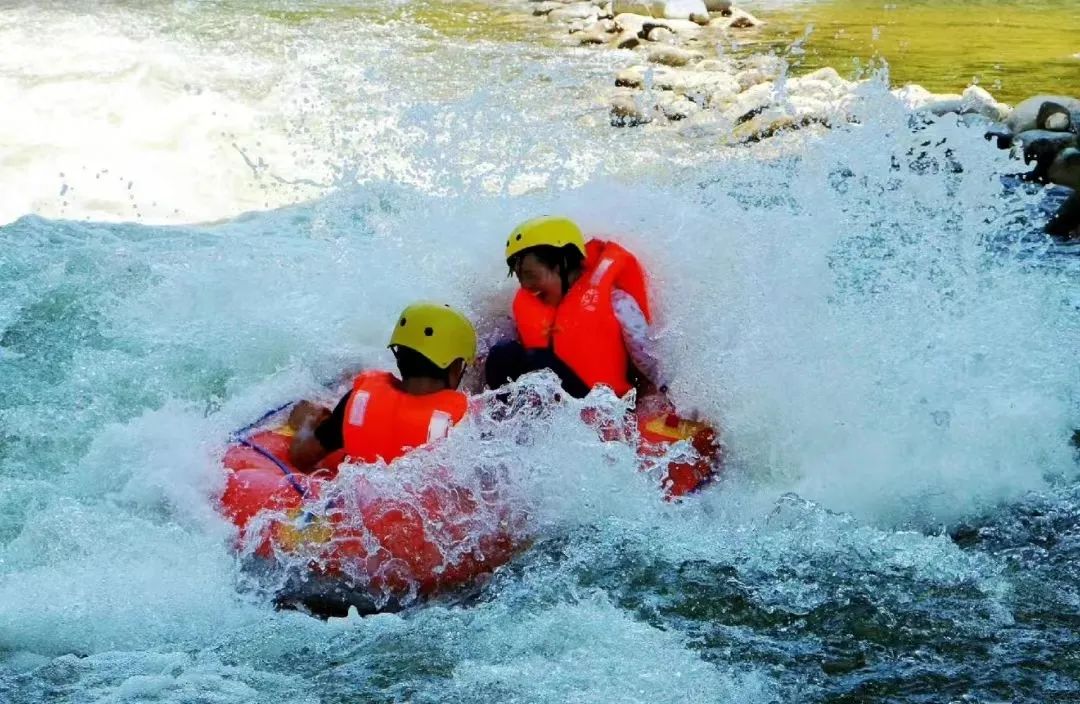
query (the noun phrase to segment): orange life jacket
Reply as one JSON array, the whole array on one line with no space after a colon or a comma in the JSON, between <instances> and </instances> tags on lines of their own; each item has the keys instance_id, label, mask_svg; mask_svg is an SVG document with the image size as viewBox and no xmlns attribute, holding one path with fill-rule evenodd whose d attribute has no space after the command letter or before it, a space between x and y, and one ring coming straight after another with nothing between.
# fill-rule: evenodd
<instances>
[{"instance_id":1,"label":"orange life jacket","mask_svg":"<svg viewBox=\"0 0 1080 704\"><path fill-rule=\"evenodd\" d=\"M399 380L388 372L364 372L354 380L353 392L346 406L343 433L345 455L370 464L380 458L388 463L401 456L407 451L446 436L450 430L467 412L468 400L465 394L453 389L422 395L412 395L403 391Z\"/></svg>"},{"instance_id":2,"label":"orange life jacket","mask_svg":"<svg viewBox=\"0 0 1080 704\"><path fill-rule=\"evenodd\" d=\"M513 304L513 314L522 344L527 348L550 348L590 389L603 383L621 396L632 388L629 378L630 360L622 336L621 326L615 315L612 303L612 291L617 288L633 296L647 319L651 321L643 271L635 257L617 244L594 239L587 243L584 271L557 306L549 306L524 288L518 291Z\"/></svg>"}]
</instances>

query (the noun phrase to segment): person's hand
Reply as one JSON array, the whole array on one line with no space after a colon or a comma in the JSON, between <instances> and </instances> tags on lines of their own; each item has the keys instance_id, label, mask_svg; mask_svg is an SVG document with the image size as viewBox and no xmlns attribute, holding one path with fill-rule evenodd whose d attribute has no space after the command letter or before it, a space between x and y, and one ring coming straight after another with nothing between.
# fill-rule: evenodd
<instances>
[{"instance_id":1,"label":"person's hand","mask_svg":"<svg viewBox=\"0 0 1080 704\"><path fill-rule=\"evenodd\" d=\"M307 400L303 400L295 404L289 415L288 425L295 430L299 430L302 428L312 428L317 426L327 419L331 414L330 410Z\"/></svg>"}]
</instances>

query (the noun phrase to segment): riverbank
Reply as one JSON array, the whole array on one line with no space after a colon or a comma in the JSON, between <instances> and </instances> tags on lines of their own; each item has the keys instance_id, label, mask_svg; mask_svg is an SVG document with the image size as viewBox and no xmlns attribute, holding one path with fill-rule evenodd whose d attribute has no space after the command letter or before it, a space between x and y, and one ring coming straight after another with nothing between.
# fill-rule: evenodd
<instances>
[{"instance_id":1,"label":"riverbank","mask_svg":"<svg viewBox=\"0 0 1080 704\"><path fill-rule=\"evenodd\" d=\"M1077 190L1080 179L1080 102L1064 94L1041 95L1021 101L1016 109L997 100L974 80L959 93L935 93L915 82L889 90L889 75L884 66L849 81L830 65L803 74L803 61L814 27L789 44L767 50L761 36L769 23L726 0L533 0L521 6L545 21L543 33L566 32L566 41L623 57L631 64L615 74L614 81L596 92L610 104L610 122L613 127L680 126L682 132L730 145L762 141L785 132L863 122L867 95L891 93L900 107L919 119L912 126L952 115L968 127L980 130L1036 167L1022 178ZM1074 194L1045 226L1049 234L1070 239L1080 236L1080 203ZM735 51L748 45L757 49Z\"/></svg>"},{"instance_id":2,"label":"riverbank","mask_svg":"<svg viewBox=\"0 0 1080 704\"><path fill-rule=\"evenodd\" d=\"M547 33L567 32L570 42L604 51L621 52L630 65L614 77L614 86L622 89L609 94L612 126L629 127L655 122L666 124L692 120L695 128L711 131L728 143L754 142L788 129L817 125L827 126L857 120L855 105L862 84L877 77L847 80L829 65L800 76L794 70L805 53L807 35L778 51L732 51L734 47L758 42L768 22L724 0L547 0L522 4L536 16L547 19ZM1012 110L976 84L966 87L962 93L936 94L915 83L893 90L893 94L909 109L936 115L952 114L980 116L986 124L1008 120Z\"/></svg>"}]
</instances>

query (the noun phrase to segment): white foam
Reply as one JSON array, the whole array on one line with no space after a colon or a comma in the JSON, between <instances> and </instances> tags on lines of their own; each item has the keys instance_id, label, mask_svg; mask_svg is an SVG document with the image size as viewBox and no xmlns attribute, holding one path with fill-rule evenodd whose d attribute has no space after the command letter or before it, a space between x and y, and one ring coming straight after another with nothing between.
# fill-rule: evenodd
<instances>
[{"instance_id":1,"label":"white foam","mask_svg":"<svg viewBox=\"0 0 1080 704\"><path fill-rule=\"evenodd\" d=\"M1075 263L1051 258L1016 236L1027 199L1003 196L995 175L1012 166L973 133L944 119L913 135L902 107L882 86L867 85L857 106L862 124L811 138L795 134L735 155L673 142L670 133L597 131L581 116L592 103L567 101L558 64L531 57L493 73L480 72L507 56L484 48L450 76L453 88L398 114L396 123L360 122L386 138L356 148L273 123L303 70L257 42L199 46L110 9L79 20L56 9L24 8L0 18L1 91L23 107L0 118L3 181L22 185L0 194L0 220L27 212L120 220L131 216L126 180L145 221L175 221L151 202L185 205L177 220L204 220L311 196L307 190L264 191L219 133L223 127L255 141L275 173L323 178L316 155L331 153L331 180L356 165L364 182L313 202L203 228L110 228L25 219L6 227L0 317L3 322L3 541L0 562L0 650L18 652L6 667L33 668L44 653L58 673L83 672L82 690L97 696L217 697L224 701L307 696L305 686L335 691L387 672L430 695L489 687L527 701L598 700L694 701L720 691L736 701L769 701L779 686L744 662L705 662L689 640L645 623L581 576L594 566L616 581L623 557L746 567L766 604L796 609L824 603L815 581L783 577L788 568L840 563L847 574L905 572L933 585L975 586L993 607L1007 588L998 566L937 536L894 529L965 518L1076 472L1066 441L1080 393ZM556 211L578 218L589 232L610 234L641 256L651 274L676 400L722 425L731 457L727 482L699 500L667 505L626 447L600 443L572 405L519 435L490 441L462 428L439 451L442 457L510 466L541 543L473 606L370 619L346 629L272 611L267 597L246 592L232 553L229 528L215 515L216 457L232 429L353 364L388 366L387 323L414 298L440 298L464 308L486 334L504 326L512 292L499 246L514 222ZM311 90L317 97L368 74L365 96L390 93L409 75L342 59L343 70ZM57 164L71 157L73 196L61 213ZM348 43L329 35L310 43L312 64ZM594 177L634 162L652 165L644 178ZM478 75L501 77L498 91L460 89ZM939 165L917 174L908 166L924 149ZM363 59L396 44L376 30ZM109 122L116 105L136 105L137 115ZM199 78L201 94L183 89L187 72ZM331 112L333 121L382 112ZM102 166L118 178L94 183ZM816 501L780 500L788 491ZM951 157L964 173L945 172Z\"/></svg>"},{"instance_id":2,"label":"white foam","mask_svg":"<svg viewBox=\"0 0 1080 704\"><path fill-rule=\"evenodd\" d=\"M104 220L139 220L152 223L206 221L313 197L326 190L332 176L312 144L294 139L289 126L291 94L273 57L247 53L242 60L222 46L213 49L150 31L154 18L123 12L71 12L56 8L26 7L5 12L0 24L0 100L6 107L0 119L0 178L17 188L6 188L0 198L0 222L30 213L56 218Z\"/></svg>"}]
</instances>

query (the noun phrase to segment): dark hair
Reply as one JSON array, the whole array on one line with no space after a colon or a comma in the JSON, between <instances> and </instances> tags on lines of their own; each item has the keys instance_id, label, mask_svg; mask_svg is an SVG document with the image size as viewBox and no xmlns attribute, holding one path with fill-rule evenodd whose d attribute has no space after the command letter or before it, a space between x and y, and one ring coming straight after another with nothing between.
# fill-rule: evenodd
<instances>
[{"instance_id":1,"label":"dark hair","mask_svg":"<svg viewBox=\"0 0 1080 704\"><path fill-rule=\"evenodd\" d=\"M392 349L395 356L399 372L403 379L415 378L419 377L439 380L449 385L450 379L449 367L442 369L418 352L410 348L395 345Z\"/></svg>"},{"instance_id":2,"label":"dark hair","mask_svg":"<svg viewBox=\"0 0 1080 704\"><path fill-rule=\"evenodd\" d=\"M546 268L558 271L563 284L563 293L569 290L569 275L583 268L585 258L578 246L571 244L560 247L549 245L539 245L522 250L506 260L511 275L516 274L519 264L526 255L531 254L537 258Z\"/></svg>"}]
</instances>

